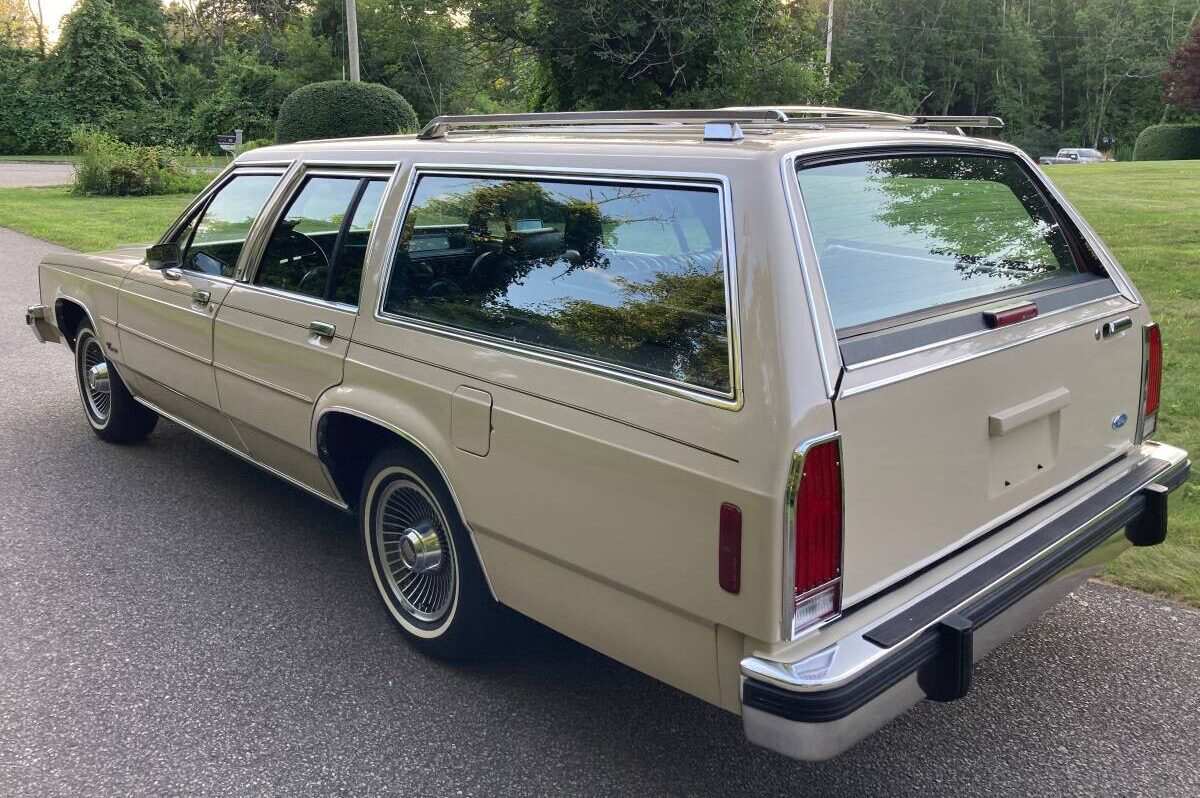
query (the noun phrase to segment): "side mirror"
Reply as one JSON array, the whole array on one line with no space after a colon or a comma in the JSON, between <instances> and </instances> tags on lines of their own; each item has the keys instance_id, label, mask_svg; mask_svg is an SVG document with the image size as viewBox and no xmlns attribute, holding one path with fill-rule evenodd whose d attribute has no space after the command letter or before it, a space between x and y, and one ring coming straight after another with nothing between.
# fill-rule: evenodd
<instances>
[{"instance_id":1,"label":"side mirror","mask_svg":"<svg viewBox=\"0 0 1200 798\"><path fill-rule=\"evenodd\" d=\"M177 242L167 242L150 246L146 251L146 259L148 267L155 270L181 267L181 251Z\"/></svg>"}]
</instances>

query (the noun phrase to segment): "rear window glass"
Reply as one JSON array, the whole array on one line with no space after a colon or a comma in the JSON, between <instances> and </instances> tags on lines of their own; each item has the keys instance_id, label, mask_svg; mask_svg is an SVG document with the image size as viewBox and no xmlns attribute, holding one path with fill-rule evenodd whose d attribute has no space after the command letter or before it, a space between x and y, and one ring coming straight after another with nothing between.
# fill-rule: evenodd
<instances>
[{"instance_id":1,"label":"rear window glass","mask_svg":"<svg viewBox=\"0 0 1200 798\"><path fill-rule=\"evenodd\" d=\"M384 301L385 312L596 361L725 394L731 394L729 335L719 193L713 188L542 179L429 175L419 178L403 227Z\"/></svg>"},{"instance_id":2,"label":"rear window glass","mask_svg":"<svg viewBox=\"0 0 1200 798\"><path fill-rule=\"evenodd\" d=\"M967 155L888 157L799 168L798 178L818 258L819 267L836 327L846 329L896 316L1033 285L1079 273L1066 236L1036 186L1014 158Z\"/></svg>"}]
</instances>

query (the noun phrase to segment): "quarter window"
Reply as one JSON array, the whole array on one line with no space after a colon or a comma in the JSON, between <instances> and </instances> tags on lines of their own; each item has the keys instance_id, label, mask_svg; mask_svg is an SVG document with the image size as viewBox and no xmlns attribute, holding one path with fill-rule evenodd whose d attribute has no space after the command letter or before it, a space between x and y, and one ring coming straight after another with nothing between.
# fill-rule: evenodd
<instances>
[{"instance_id":1,"label":"quarter window","mask_svg":"<svg viewBox=\"0 0 1200 798\"><path fill-rule=\"evenodd\" d=\"M467 177L428 175L419 178L404 224L384 300L384 311L513 343L538 347L726 394L731 392L727 299L719 195L715 188L659 186L548 179Z\"/></svg>"},{"instance_id":2,"label":"quarter window","mask_svg":"<svg viewBox=\"0 0 1200 798\"><path fill-rule=\"evenodd\" d=\"M196 221L189 222L176 238L182 251L182 265L185 269L215 276L233 277L238 259L251 227L279 180L279 175L239 175L226 182L208 202Z\"/></svg>"},{"instance_id":3,"label":"quarter window","mask_svg":"<svg viewBox=\"0 0 1200 798\"><path fill-rule=\"evenodd\" d=\"M385 183L382 179L319 176L306 179L270 236L254 280L255 284L317 298L357 304L359 284L366 247Z\"/></svg>"}]
</instances>

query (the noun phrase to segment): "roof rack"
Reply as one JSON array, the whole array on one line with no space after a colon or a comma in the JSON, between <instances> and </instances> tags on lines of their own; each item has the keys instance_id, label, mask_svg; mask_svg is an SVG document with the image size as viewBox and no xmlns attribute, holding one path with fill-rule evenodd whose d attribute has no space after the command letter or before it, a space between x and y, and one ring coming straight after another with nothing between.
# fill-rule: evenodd
<instances>
[{"instance_id":1,"label":"roof rack","mask_svg":"<svg viewBox=\"0 0 1200 798\"><path fill-rule=\"evenodd\" d=\"M914 116L845 108L818 106L795 106L763 107L734 107L700 110L657 110L593 111L439 116L430 121L417 135L421 139L443 138L453 130L469 130L477 133L492 129L519 129L585 126L673 126L704 125L706 140L738 140L743 138L741 126L764 127L803 127L807 128L837 126L929 127L934 129L985 128L1003 128L1003 120L993 116Z\"/></svg>"}]
</instances>

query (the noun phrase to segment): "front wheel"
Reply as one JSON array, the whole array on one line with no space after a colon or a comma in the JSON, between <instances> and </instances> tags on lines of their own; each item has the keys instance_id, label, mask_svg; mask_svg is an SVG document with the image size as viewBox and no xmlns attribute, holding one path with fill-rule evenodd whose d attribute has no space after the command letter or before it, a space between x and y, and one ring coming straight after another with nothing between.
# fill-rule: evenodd
<instances>
[{"instance_id":1,"label":"front wheel","mask_svg":"<svg viewBox=\"0 0 1200 798\"><path fill-rule=\"evenodd\" d=\"M152 432L158 422L158 415L135 400L117 372L107 359L100 341L90 323L84 321L77 331L75 345L75 360L77 383L88 422L98 437L111 443L128 443L142 440Z\"/></svg>"},{"instance_id":2,"label":"front wheel","mask_svg":"<svg viewBox=\"0 0 1200 798\"><path fill-rule=\"evenodd\" d=\"M361 496L359 515L365 553L379 594L387 611L409 642L425 654L443 659L472 659L489 652L499 627L501 607L491 596L466 527L441 476L426 461L398 447L381 452L368 467Z\"/></svg>"}]
</instances>

